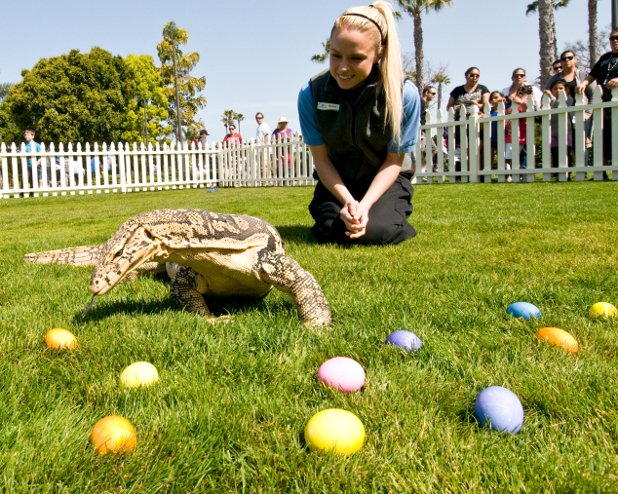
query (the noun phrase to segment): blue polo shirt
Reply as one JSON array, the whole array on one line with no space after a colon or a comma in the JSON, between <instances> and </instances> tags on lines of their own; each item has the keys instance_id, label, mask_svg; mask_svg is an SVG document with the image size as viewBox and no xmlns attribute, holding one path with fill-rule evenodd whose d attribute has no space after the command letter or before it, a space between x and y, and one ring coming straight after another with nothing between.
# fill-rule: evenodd
<instances>
[{"instance_id":1,"label":"blue polo shirt","mask_svg":"<svg viewBox=\"0 0 618 494\"><path fill-rule=\"evenodd\" d=\"M419 93L415 85L410 81L406 79L403 89L403 111L401 125L401 142L397 143L392 140L388 146L388 151L396 153L408 153L413 151L417 140L420 121L420 98ZM325 144L317 125L315 110L315 104L312 95L309 82L300 91L298 99L298 109L301 129L304 141L310 146L316 146Z\"/></svg>"}]
</instances>

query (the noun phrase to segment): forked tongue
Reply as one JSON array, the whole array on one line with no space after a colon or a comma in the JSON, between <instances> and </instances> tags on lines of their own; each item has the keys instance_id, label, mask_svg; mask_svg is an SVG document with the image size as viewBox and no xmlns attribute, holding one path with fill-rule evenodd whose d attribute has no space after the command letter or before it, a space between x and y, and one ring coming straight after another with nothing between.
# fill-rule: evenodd
<instances>
[{"instance_id":1,"label":"forked tongue","mask_svg":"<svg viewBox=\"0 0 618 494\"><path fill-rule=\"evenodd\" d=\"M82 313L81 317L84 319L86 318L94 303L95 299L97 295L93 295L90 301L85 309Z\"/></svg>"}]
</instances>

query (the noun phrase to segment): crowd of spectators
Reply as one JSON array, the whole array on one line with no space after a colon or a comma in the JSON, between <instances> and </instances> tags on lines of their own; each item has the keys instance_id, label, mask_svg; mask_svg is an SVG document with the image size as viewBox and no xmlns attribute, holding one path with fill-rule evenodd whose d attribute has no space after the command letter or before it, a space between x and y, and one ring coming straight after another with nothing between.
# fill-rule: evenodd
<instances>
[{"instance_id":1,"label":"crowd of spectators","mask_svg":"<svg viewBox=\"0 0 618 494\"><path fill-rule=\"evenodd\" d=\"M500 111L510 115L515 107L519 113L541 109L542 99L546 93L551 108L557 108L562 93L567 106L574 106L577 94L581 94L583 104L589 103L595 83L603 89L603 101L610 101L612 88L618 87L618 29L612 29L609 39L611 51L603 55L589 73L578 67L576 52L566 49L552 65L552 75L542 88L528 81L525 69L517 66L512 72L511 83L501 90L490 90L480 82L481 70L474 66L465 71L465 83L456 87L450 92L446 107L447 111L452 110L455 122L467 118L475 106L478 115L483 118L487 103L490 109L490 116L498 116ZM527 118L517 119L519 151L518 162L521 169L527 169ZM603 114L603 163L608 166L611 156L611 112L607 109ZM560 114L556 113L551 115L551 167L559 167L558 133ZM585 138L584 165L592 165L590 153L593 128L592 113L589 109L584 114L584 128ZM513 160L512 131L514 120L507 120L504 129L506 170L510 169ZM423 88L421 100L421 125L425 124L426 113L430 111L436 92L432 85ZM566 166L574 166L573 140L573 119L569 117L566 121ZM491 124L489 143L491 147L492 165L497 163L497 120ZM455 171L460 171L461 152L460 132L455 132ZM421 170L425 173L427 164L425 131L421 130L420 142L422 163ZM433 141L432 152L435 172L437 142ZM448 130L442 136L443 150L447 150ZM479 139L481 152L486 143L481 128ZM511 177L507 175L507 181L511 181Z\"/></svg>"}]
</instances>

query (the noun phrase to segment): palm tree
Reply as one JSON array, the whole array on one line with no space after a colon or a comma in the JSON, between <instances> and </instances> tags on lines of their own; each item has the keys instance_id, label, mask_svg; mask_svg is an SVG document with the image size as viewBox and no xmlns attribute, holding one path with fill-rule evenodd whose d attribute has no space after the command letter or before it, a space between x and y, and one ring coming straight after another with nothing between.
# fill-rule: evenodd
<instances>
[{"instance_id":1,"label":"palm tree","mask_svg":"<svg viewBox=\"0 0 618 494\"><path fill-rule=\"evenodd\" d=\"M161 65L160 69L166 95L170 104L169 113L170 124L175 131L177 141L180 142L182 138L182 128L196 124L196 113L206 105L206 98L198 94L204 89L206 82L205 77L196 77L189 75L199 61L200 57L198 52L184 53L180 47L188 42L189 37L188 30L178 27L172 20L165 25L162 33L164 39L156 46Z\"/></svg>"},{"instance_id":2,"label":"palm tree","mask_svg":"<svg viewBox=\"0 0 618 494\"><path fill-rule=\"evenodd\" d=\"M432 10L439 11L443 6L452 6L453 0L396 0L400 7L413 18L414 30L415 65L416 83L417 87L422 88L424 85L424 60L422 23L421 16L423 12L429 13Z\"/></svg>"},{"instance_id":3,"label":"palm tree","mask_svg":"<svg viewBox=\"0 0 618 494\"><path fill-rule=\"evenodd\" d=\"M597 24L598 11L597 8L597 0L588 0L588 18L589 52L589 58L591 66L596 62L597 58L598 47Z\"/></svg>"},{"instance_id":4,"label":"palm tree","mask_svg":"<svg viewBox=\"0 0 618 494\"><path fill-rule=\"evenodd\" d=\"M439 71L434 74L432 78L432 82L437 85L437 107L438 109L442 107L442 99L443 85L452 83L447 73L445 68L441 68Z\"/></svg>"},{"instance_id":5,"label":"palm tree","mask_svg":"<svg viewBox=\"0 0 618 494\"><path fill-rule=\"evenodd\" d=\"M315 54L311 57L311 61L318 63L322 63L326 61L328 54L330 50L330 37L323 42L322 43L322 47L323 51L321 53Z\"/></svg>"},{"instance_id":6,"label":"palm tree","mask_svg":"<svg viewBox=\"0 0 618 494\"><path fill-rule=\"evenodd\" d=\"M243 114L241 113L235 113L234 118L236 120L238 127L238 132L241 133L240 121L241 122L245 118Z\"/></svg>"},{"instance_id":7,"label":"palm tree","mask_svg":"<svg viewBox=\"0 0 618 494\"><path fill-rule=\"evenodd\" d=\"M540 82L542 88L551 76L550 71L553 62L557 57L555 45L554 5L552 0L538 0L539 29L540 51L539 49L540 61Z\"/></svg>"},{"instance_id":8,"label":"palm tree","mask_svg":"<svg viewBox=\"0 0 618 494\"><path fill-rule=\"evenodd\" d=\"M229 109L224 111L221 120L222 123L224 123L226 134L229 132L229 126L234 123L236 112L233 110Z\"/></svg>"},{"instance_id":9,"label":"palm tree","mask_svg":"<svg viewBox=\"0 0 618 494\"><path fill-rule=\"evenodd\" d=\"M554 56L552 62L557 59L557 54L558 50L557 45L557 39L555 22L556 21L552 20L551 30L553 34L554 41L553 46L554 50ZM526 12L526 16L537 12L539 7L539 2L540 1L536 0L531 3L527 5ZM571 0L553 0L553 8L556 9L563 7L567 7Z\"/></svg>"}]
</instances>

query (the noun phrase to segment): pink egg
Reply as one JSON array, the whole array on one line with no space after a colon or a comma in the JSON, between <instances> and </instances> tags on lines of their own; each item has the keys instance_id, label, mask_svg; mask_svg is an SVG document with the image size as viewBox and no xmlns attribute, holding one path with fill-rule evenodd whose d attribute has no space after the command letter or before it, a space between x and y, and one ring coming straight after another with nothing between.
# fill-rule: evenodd
<instances>
[{"instance_id":1,"label":"pink egg","mask_svg":"<svg viewBox=\"0 0 618 494\"><path fill-rule=\"evenodd\" d=\"M347 393L355 392L361 389L365 382L365 372L361 365L353 359L346 357L334 357L324 362L319 368L317 374L318 379L328 386L332 387Z\"/></svg>"}]
</instances>

